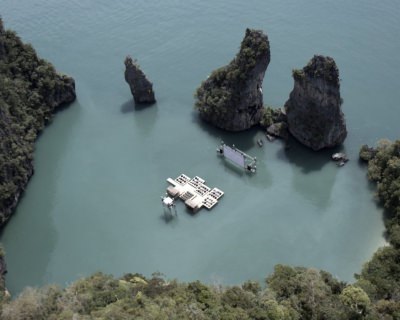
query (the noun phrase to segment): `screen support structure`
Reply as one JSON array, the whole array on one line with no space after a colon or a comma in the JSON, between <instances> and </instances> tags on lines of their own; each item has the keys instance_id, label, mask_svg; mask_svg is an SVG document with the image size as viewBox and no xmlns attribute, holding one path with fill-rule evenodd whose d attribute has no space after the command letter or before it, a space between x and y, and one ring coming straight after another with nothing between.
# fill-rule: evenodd
<instances>
[{"instance_id":1,"label":"screen support structure","mask_svg":"<svg viewBox=\"0 0 400 320\"><path fill-rule=\"evenodd\" d=\"M256 164L257 160L256 157L253 157L240 150L233 145L231 147L227 145L226 145L222 140L220 145L217 149L217 153L225 158L226 158L238 166L252 173L256 173Z\"/></svg>"}]
</instances>

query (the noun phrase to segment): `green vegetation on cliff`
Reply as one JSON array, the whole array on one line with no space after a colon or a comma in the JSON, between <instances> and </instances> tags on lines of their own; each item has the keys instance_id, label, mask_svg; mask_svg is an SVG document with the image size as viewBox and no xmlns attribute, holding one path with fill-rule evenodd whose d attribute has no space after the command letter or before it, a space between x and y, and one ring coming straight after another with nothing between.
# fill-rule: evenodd
<instances>
[{"instance_id":1,"label":"green vegetation on cliff","mask_svg":"<svg viewBox=\"0 0 400 320\"><path fill-rule=\"evenodd\" d=\"M210 108L214 108L218 110L230 107L227 103L231 98L231 89L232 87L236 89L249 77L251 71L256 65L257 61L268 55L268 61L269 59L269 43L265 39L262 33L251 31L247 28L246 35L241 44L239 52L229 65L220 68L213 71L208 79L213 79L213 86L211 87L205 85L207 80L197 89L195 96L197 99L195 106L200 109L205 107Z\"/></svg>"},{"instance_id":2,"label":"green vegetation on cliff","mask_svg":"<svg viewBox=\"0 0 400 320\"><path fill-rule=\"evenodd\" d=\"M269 106L266 106L263 110L262 116L260 122L260 126L265 129L274 124L275 123L284 121L284 117L281 110L279 109L273 108Z\"/></svg>"},{"instance_id":3,"label":"green vegetation on cliff","mask_svg":"<svg viewBox=\"0 0 400 320\"><path fill-rule=\"evenodd\" d=\"M258 123L261 116L261 110L263 106L262 91L262 84L265 72L270 60L270 51L268 38L262 31L256 30L246 29L245 37L242 41L239 51L234 59L227 65L213 71L209 77L204 81L196 91L195 96L196 101L195 106L199 112L201 118L223 129L231 131L239 131L247 129Z\"/></svg>"},{"instance_id":4,"label":"green vegetation on cliff","mask_svg":"<svg viewBox=\"0 0 400 320\"><path fill-rule=\"evenodd\" d=\"M339 72L335 62L332 57L326 57L325 59L321 59L320 56L315 55L303 69L304 70L293 70L293 74L294 78L298 77L302 78L306 76L313 78L321 78L333 85L338 86L339 84Z\"/></svg>"},{"instance_id":5,"label":"green vegetation on cliff","mask_svg":"<svg viewBox=\"0 0 400 320\"><path fill-rule=\"evenodd\" d=\"M0 18L0 227L7 220L13 211L23 190L33 172L32 162L33 158L34 142L38 134L51 119L55 110L59 105L73 101L75 98L74 79L58 74L50 63L39 58L31 45L23 43L19 37L12 31L4 29Z\"/></svg>"},{"instance_id":6,"label":"green vegetation on cliff","mask_svg":"<svg viewBox=\"0 0 400 320\"><path fill-rule=\"evenodd\" d=\"M320 78L334 85L339 85L339 71L334 60L330 57L326 57L325 59L321 59L321 56L315 55L313 59L310 60L306 66L302 69L292 69L292 75L294 79L299 81L303 80L307 77L314 78Z\"/></svg>"}]
</instances>

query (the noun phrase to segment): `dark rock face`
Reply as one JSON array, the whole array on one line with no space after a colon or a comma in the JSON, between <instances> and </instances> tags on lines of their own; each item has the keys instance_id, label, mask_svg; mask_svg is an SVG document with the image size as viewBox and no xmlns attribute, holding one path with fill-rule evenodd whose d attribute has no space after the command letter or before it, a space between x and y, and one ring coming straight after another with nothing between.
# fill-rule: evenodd
<instances>
[{"instance_id":1,"label":"dark rock face","mask_svg":"<svg viewBox=\"0 0 400 320\"><path fill-rule=\"evenodd\" d=\"M268 38L262 31L247 29L239 52L229 65L220 68L212 72L208 79L203 82L196 92L196 106L202 119L220 128L231 131L238 131L245 130L259 123L262 115L263 103L262 82L267 68L270 61L270 50Z\"/></svg>"},{"instance_id":2,"label":"dark rock face","mask_svg":"<svg viewBox=\"0 0 400 320\"><path fill-rule=\"evenodd\" d=\"M294 87L285 106L289 130L292 135L301 143L315 150L331 147L341 144L345 139L347 135L345 120L341 108L342 101L340 95L339 73L335 61L330 57L315 55L303 69L293 71Z\"/></svg>"},{"instance_id":3,"label":"dark rock face","mask_svg":"<svg viewBox=\"0 0 400 320\"><path fill-rule=\"evenodd\" d=\"M4 253L1 249L2 252L0 252L0 290L2 293L5 292L6 288L5 287L5 276L7 272L7 268L6 263L4 257ZM1 296L1 292L0 294Z\"/></svg>"},{"instance_id":4,"label":"dark rock face","mask_svg":"<svg viewBox=\"0 0 400 320\"><path fill-rule=\"evenodd\" d=\"M53 90L46 98L48 104L55 108L59 107L59 106L73 102L76 98L75 83L74 79L68 76L64 75L57 75L58 77L56 84Z\"/></svg>"},{"instance_id":5,"label":"dark rock face","mask_svg":"<svg viewBox=\"0 0 400 320\"><path fill-rule=\"evenodd\" d=\"M3 39L5 30L4 31L3 23L0 17L0 58L2 58L5 54L5 44Z\"/></svg>"},{"instance_id":6,"label":"dark rock face","mask_svg":"<svg viewBox=\"0 0 400 320\"><path fill-rule=\"evenodd\" d=\"M147 79L145 75L139 67L139 66L129 55L125 60L125 64L126 68L125 73L125 81L129 84L135 103L151 104L155 102L155 96L153 90L153 86L151 82Z\"/></svg>"},{"instance_id":7,"label":"dark rock face","mask_svg":"<svg viewBox=\"0 0 400 320\"><path fill-rule=\"evenodd\" d=\"M288 127L286 122L276 122L278 123L274 123L267 128L267 133L270 135L281 138L285 140L286 140L289 138Z\"/></svg>"},{"instance_id":8,"label":"dark rock face","mask_svg":"<svg viewBox=\"0 0 400 320\"><path fill-rule=\"evenodd\" d=\"M274 109L270 107L264 108L260 122L260 126L266 130L267 135L281 138L287 140L289 136L287 121L287 117L283 109L277 108L279 109Z\"/></svg>"}]
</instances>

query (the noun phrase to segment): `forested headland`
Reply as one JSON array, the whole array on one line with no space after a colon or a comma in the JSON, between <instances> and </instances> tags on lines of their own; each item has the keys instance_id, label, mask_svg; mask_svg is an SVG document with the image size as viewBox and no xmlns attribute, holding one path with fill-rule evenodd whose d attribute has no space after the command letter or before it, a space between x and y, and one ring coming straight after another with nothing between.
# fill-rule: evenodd
<instances>
[{"instance_id":1,"label":"forested headland","mask_svg":"<svg viewBox=\"0 0 400 320\"><path fill-rule=\"evenodd\" d=\"M37 136L53 116L54 112L61 106L75 100L75 81L70 77L57 73L52 64L38 57L33 47L29 44L24 44L14 31L4 29L2 21L0 17L0 227L6 222L14 210L20 197L33 173L33 157L34 143Z\"/></svg>"}]
</instances>

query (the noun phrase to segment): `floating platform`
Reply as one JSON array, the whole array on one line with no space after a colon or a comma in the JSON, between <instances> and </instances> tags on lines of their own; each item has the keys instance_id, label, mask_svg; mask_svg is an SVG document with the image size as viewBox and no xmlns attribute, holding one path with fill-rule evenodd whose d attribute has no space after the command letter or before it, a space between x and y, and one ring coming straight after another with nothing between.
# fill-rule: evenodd
<instances>
[{"instance_id":1,"label":"floating platform","mask_svg":"<svg viewBox=\"0 0 400 320\"><path fill-rule=\"evenodd\" d=\"M167 193L174 198L179 198L184 201L186 206L190 208L195 212L202 208L203 206L210 210L217 204L219 199L224 195L223 191L217 188L212 189L205 184L205 180L197 176L192 179L184 174L180 174L176 179L168 178L167 181L170 185L167 189Z\"/></svg>"}]
</instances>

